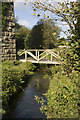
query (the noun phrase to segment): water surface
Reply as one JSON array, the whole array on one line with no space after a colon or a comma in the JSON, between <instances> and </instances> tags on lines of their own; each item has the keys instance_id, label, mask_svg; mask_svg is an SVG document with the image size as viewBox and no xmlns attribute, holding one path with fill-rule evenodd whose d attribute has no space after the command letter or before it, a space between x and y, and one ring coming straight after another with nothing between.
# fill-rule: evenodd
<instances>
[{"instance_id":1,"label":"water surface","mask_svg":"<svg viewBox=\"0 0 80 120\"><path fill-rule=\"evenodd\" d=\"M28 83L26 83L26 88L25 86L24 91L21 91L11 102L9 106L9 111L6 117L9 118L46 118L46 116L45 115L41 113L40 108L40 104L38 104L34 98L35 94L36 95L40 97L44 97L43 94L44 93L47 91L49 82L47 79L43 79L43 72L39 70L39 71L36 72L28 81Z\"/></svg>"}]
</instances>

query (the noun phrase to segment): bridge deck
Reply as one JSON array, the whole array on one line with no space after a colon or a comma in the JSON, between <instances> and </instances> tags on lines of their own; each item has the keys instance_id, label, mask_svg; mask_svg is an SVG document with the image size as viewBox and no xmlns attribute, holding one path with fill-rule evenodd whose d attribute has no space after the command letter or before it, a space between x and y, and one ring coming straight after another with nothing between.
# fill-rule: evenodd
<instances>
[{"instance_id":1,"label":"bridge deck","mask_svg":"<svg viewBox=\"0 0 80 120\"><path fill-rule=\"evenodd\" d=\"M61 64L61 62L54 61L46 60L48 61L44 60L40 61L31 60L27 60L33 63L37 63L44 64ZM20 59L21 62L26 62L25 59Z\"/></svg>"}]
</instances>

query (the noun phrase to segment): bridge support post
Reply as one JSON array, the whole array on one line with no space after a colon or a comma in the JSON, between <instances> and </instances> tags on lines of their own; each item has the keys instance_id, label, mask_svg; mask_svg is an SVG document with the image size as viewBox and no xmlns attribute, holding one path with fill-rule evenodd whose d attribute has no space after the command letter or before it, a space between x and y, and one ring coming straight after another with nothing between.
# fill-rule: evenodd
<instances>
[{"instance_id":1,"label":"bridge support post","mask_svg":"<svg viewBox=\"0 0 80 120\"><path fill-rule=\"evenodd\" d=\"M38 63L39 61L39 49L38 51Z\"/></svg>"},{"instance_id":2,"label":"bridge support post","mask_svg":"<svg viewBox=\"0 0 80 120\"><path fill-rule=\"evenodd\" d=\"M36 53L36 58L37 56L37 50L35 51Z\"/></svg>"},{"instance_id":3,"label":"bridge support post","mask_svg":"<svg viewBox=\"0 0 80 120\"><path fill-rule=\"evenodd\" d=\"M59 51L57 51L58 55L59 57Z\"/></svg>"},{"instance_id":4,"label":"bridge support post","mask_svg":"<svg viewBox=\"0 0 80 120\"><path fill-rule=\"evenodd\" d=\"M47 50L46 52L46 60L47 58Z\"/></svg>"},{"instance_id":5,"label":"bridge support post","mask_svg":"<svg viewBox=\"0 0 80 120\"><path fill-rule=\"evenodd\" d=\"M25 63L27 60L27 51L25 51Z\"/></svg>"},{"instance_id":6,"label":"bridge support post","mask_svg":"<svg viewBox=\"0 0 80 120\"><path fill-rule=\"evenodd\" d=\"M52 61L52 51L51 53L51 63Z\"/></svg>"}]
</instances>

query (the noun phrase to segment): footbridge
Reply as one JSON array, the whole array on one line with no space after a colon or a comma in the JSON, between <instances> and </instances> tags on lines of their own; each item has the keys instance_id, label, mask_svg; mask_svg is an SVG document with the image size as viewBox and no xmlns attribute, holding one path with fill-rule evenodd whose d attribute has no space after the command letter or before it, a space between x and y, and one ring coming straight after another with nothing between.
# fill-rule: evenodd
<instances>
[{"instance_id":1,"label":"footbridge","mask_svg":"<svg viewBox=\"0 0 80 120\"><path fill-rule=\"evenodd\" d=\"M19 60L23 62L29 61L33 63L47 64L61 64L61 57L59 55L59 51L51 49L27 49L29 50L24 50L18 51L18 55L20 56L24 55L24 58L22 59Z\"/></svg>"}]
</instances>

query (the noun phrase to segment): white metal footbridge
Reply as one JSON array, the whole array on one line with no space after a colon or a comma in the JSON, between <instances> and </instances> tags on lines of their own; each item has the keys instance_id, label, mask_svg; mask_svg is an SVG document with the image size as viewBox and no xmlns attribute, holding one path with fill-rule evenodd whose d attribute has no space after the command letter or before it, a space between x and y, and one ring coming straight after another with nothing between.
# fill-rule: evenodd
<instances>
[{"instance_id":1,"label":"white metal footbridge","mask_svg":"<svg viewBox=\"0 0 80 120\"><path fill-rule=\"evenodd\" d=\"M29 61L33 63L47 64L61 64L61 59L59 55L59 51L51 49L30 49L26 50L22 50L18 52L18 55L21 56L24 54L24 59L20 59L20 61L24 62Z\"/></svg>"}]
</instances>

